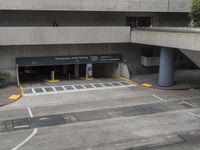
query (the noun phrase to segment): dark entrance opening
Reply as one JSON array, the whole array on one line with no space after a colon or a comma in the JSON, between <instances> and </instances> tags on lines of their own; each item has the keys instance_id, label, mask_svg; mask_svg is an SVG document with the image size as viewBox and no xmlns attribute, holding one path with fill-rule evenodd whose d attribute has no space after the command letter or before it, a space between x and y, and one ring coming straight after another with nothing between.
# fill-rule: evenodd
<instances>
[{"instance_id":1,"label":"dark entrance opening","mask_svg":"<svg viewBox=\"0 0 200 150\"><path fill-rule=\"evenodd\" d=\"M97 64L93 64L93 74L94 78L98 78L111 77L115 74L116 74L118 67L118 63L95 63Z\"/></svg>"},{"instance_id":2,"label":"dark entrance opening","mask_svg":"<svg viewBox=\"0 0 200 150\"><path fill-rule=\"evenodd\" d=\"M79 79L79 77L84 77L86 78L91 77L95 77L108 76L113 74L113 70L115 70L115 64L119 63L121 60L121 54L106 54L108 55L102 54L104 55L92 55L64 56L60 56L38 57L24 57L16 58L18 85L21 81L22 83L33 82L41 82L51 80L50 82L57 80L68 80ZM51 77L54 77L55 75L55 80Z\"/></svg>"},{"instance_id":3,"label":"dark entrance opening","mask_svg":"<svg viewBox=\"0 0 200 150\"><path fill-rule=\"evenodd\" d=\"M61 80L70 80L75 78L74 75L74 65L59 65L57 66L33 66L23 67L19 67L19 79L21 83L41 82L46 82L47 80L51 80L51 72L54 71L55 71L55 78Z\"/></svg>"}]
</instances>

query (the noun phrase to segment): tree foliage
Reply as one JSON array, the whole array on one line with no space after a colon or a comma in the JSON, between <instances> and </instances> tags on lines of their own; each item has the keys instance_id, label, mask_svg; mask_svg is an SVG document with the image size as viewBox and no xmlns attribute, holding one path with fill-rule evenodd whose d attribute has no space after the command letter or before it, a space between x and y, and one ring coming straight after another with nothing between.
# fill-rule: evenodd
<instances>
[{"instance_id":1,"label":"tree foliage","mask_svg":"<svg viewBox=\"0 0 200 150\"><path fill-rule=\"evenodd\" d=\"M4 80L8 78L9 76L10 75L6 72L0 71L0 80Z\"/></svg>"},{"instance_id":2,"label":"tree foliage","mask_svg":"<svg viewBox=\"0 0 200 150\"><path fill-rule=\"evenodd\" d=\"M193 0L191 10L190 17L192 21L193 19L193 21L196 26L200 26L200 0Z\"/></svg>"}]
</instances>

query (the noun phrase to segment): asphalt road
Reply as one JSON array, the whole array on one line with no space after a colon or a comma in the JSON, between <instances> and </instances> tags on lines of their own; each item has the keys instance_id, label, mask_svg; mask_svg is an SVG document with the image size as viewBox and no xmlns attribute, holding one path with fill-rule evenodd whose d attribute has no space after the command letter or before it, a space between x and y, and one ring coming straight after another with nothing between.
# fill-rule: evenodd
<instances>
[{"instance_id":1,"label":"asphalt road","mask_svg":"<svg viewBox=\"0 0 200 150\"><path fill-rule=\"evenodd\" d=\"M25 96L19 101L0 109L0 149L4 150L67 150L147 150L199 150L200 144L198 141L200 140L200 94L199 90L181 91L163 91L148 89L136 86L130 87L107 88L79 91L68 93L55 93L53 94Z\"/></svg>"}]
</instances>

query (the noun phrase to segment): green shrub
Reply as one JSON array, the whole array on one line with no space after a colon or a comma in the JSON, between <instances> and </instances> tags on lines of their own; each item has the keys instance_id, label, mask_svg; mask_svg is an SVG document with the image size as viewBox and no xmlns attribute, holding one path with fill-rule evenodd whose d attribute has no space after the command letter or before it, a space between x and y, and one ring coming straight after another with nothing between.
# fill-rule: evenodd
<instances>
[{"instance_id":1,"label":"green shrub","mask_svg":"<svg viewBox=\"0 0 200 150\"><path fill-rule=\"evenodd\" d=\"M9 73L1 71L0 72L0 80L4 80L8 79L9 75Z\"/></svg>"},{"instance_id":2,"label":"green shrub","mask_svg":"<svg viewBox=\"0 0 200 150\"><path fill-rule=\"evenodd\" d=\"M189 17L190 15L191 20L193 20L195 26L196 26L200 27L200 0L193 0L190 14Z\"/></svg>"}]
</instances>

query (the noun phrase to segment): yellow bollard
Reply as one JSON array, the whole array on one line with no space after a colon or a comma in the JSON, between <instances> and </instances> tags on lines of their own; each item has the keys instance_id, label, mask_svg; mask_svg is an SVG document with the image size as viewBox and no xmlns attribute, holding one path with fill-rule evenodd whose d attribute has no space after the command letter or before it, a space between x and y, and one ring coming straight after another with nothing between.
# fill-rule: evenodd
<instances>
[{"instance_id":1,"label":"yellow bollard","mask_svg":"<svg viewBox=\"0 0 200 150\"><path fill-rule=\"evenodd\" d=\"M55 71L51 71L51 80L55 80Z\"/></svg>"},{"instance_id":2,"label":"yellow bollard","mask_svg":"<svg viewBox=\"0 0 200 150\"><path fill-rule=\"evenodd\" d=\"M55 80L55 71L51 71L51 80L48 80L49 83L56 83L61 81L59 80Z\"/></svg>"}]
</instances>

